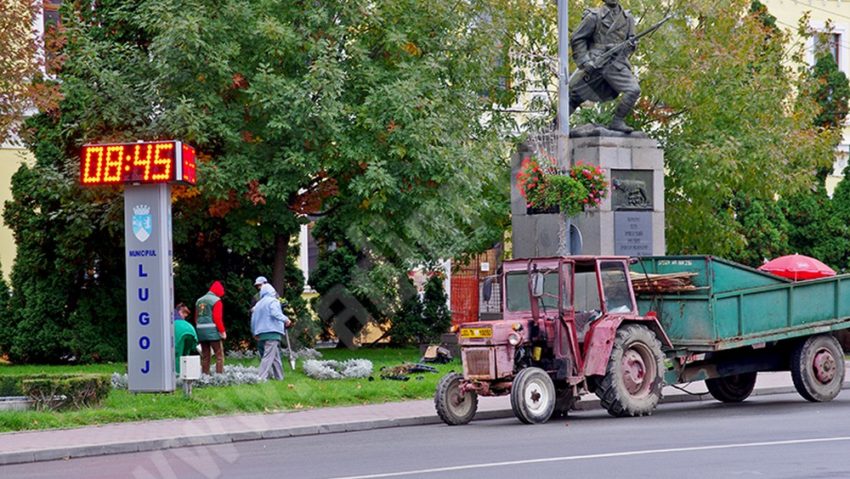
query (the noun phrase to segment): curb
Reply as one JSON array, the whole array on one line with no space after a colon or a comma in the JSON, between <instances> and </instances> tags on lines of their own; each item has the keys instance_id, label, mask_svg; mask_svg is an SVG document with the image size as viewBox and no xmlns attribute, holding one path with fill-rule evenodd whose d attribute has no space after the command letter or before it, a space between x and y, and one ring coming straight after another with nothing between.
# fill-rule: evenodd
<instances>
[{"instance_id":1,"label":"curb","mask_svg":"<svg viewBox=\"0 0 850 479\"><path fill-rule=\"evenodd\" d=\"M76 446L5 453L0 453L0 466L106 455L144 452L194 446L206 446L258 440L297 437L413 426L439 424L443 423L435 413L431 415L391 419L383 419L344 423L334 423L272 429L260 431L246 431L230 433L214 433L172 437L174 438L111 443L99 445ZM662 398L661 403L666 404L709 401L714 401L710 394L706 393L676 393ZM485 420L511 418L515 415L510 408L477 412L473 420ZM762 396L797 392L793 386L758 388L750 396ZM582 411L600 409L599 399L592 399L578 402L575 410ZM850 389L850 382L845 382L841 389Z\"/></svg>"}]
</instances>

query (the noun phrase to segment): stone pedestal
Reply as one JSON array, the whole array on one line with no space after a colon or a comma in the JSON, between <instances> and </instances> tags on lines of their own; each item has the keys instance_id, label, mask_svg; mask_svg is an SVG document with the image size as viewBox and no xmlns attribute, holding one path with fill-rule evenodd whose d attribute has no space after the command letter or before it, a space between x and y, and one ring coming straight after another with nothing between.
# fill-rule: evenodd
<instances>
[{"instance_id":1,"label":"stone pedestal","mask_svg":"<svg viewBox=\"0 0 850 479\"><path fill-rule=\"evenodd\" d=\"M658 142L649 138L634 138L627 136L593 136L570 139L571 155L574 162L582 162L601 167L609 183L609 193L598 209L581 214L574 220L582 234L584 244L582 254L595 255L620 255L635 256L662 255L666 252L664 210L664 156Z\"/></svg>"},{"instance_id":2,"label":"stone pedestal","mask_svg":"<svg viewBox=\"0 0 850 479\"><path fill-rule=\"evenodd\" d=\"M582 162L602 168L609 183L609 193L600 206L588 213L580 214L572 220L581 232L583 243L581 255L621 255L634 256L661 255L665 254L663 152L656 141L643 135L621 135L615 136L593 136L571 137L569 141L573 162ZM512 246L514 258L550 256L557 255L561 219L559 214L527 214L525 201L516 188L516 177L522 160L532 154L531 150L522 147L512 158L511 179ZM620 188L613 187L615 179Z\"/></svg>"}]
</instances>

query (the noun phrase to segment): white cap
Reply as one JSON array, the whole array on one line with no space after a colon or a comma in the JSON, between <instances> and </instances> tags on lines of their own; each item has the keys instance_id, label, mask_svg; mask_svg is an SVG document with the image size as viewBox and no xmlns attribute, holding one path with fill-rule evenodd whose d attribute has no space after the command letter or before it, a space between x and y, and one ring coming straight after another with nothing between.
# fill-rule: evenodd
<instances>
[{"instance_id":1,"label":"white cap","mask_svg":"<svg viewBox=\"0 0 850 479\"><path fill-rule=\"evenodd\" d=\"M268 282L267 278L263 276L258 276L260 277L257 277L254 283L255 286L260 285L262 285L268 283Z\"/></svg>"}]
</instances>

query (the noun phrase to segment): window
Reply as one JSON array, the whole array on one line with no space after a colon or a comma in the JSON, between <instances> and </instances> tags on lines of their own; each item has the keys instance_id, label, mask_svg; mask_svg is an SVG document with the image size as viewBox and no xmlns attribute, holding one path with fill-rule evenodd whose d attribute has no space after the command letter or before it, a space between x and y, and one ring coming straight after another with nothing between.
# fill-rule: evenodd
<instances>
[{"instance_id":1,"label":"window","mask_svg":"<svg viewBox=\"0 0 850 479\"><path fill-rule=\"evenodd\" d=\"M55 69L56 65L53 64L55 59L56 52L48 47L50 40L61 22L60 8L62 3L62 0L43 0L42 30L44 45L46 52L46 67L47 73L54 74L59 73Z\"/></svg>"},{"instance_id":2,"label":"window","mask_svg":"<svg viewBox=\"0 0 850 479\"><path fill-rule=\"evenodd\" d=\"M595 270L583 271L576 270L575 276L574 291L575 309L577 312L601 311L600 301Z\"/></svg>"},{"instance_id":3,"label":"window","mask_svg":"<svg viewBox=\"0 0 850 479\"><path fill-rule=\"evenodd\" d=\"M838 65L841 65L840 60L840 56L841 34L837 33L822 33L814 35L814 50L816 58L821 51L827 51L831 54Z\"/></svg>"},{"instance_id":4,"label":"window","mask_svg":"<svg viewBox=\"0 0 850 479\"><path fill-rule=\"evenodd\" d=\"M508 273L506 277L506 287L507 291L506 306L509 311L526 311L530 310L530 304L528 290L528 282L527 273L522 271Z\"/></svg>"},{"instance_id":5,"label":"window","mask_svg":"<svg viewBox=\"0 0 850 479\"><path fill-rule=\"evenodd\" d=\"M506 281L507 296L506 301L507 310L512 312L523 311L530 311L531 309L528 280L529 282L529 274L525 271L514 271L507 274ZM556 267L553 269L541 269L540 271L543 275L543 296L540 300L540 309L546 311L557 310L559 289L558 280L558 271Z\"/></svg>"},{"instance_id":6,"label":"window","mask_svg":"<svg viewBox=\"0 0 850 479\"><path fill-rule=\"evenodd\" d=\"M602 284L605 296L606 310L609 312L630 312L634 309L628 284L627 274L624 264L619 262L603 262L601 268Z\"/></svg>"},{"instance_id":7,"label":"window","mask_svg":"<svg viewBox=\"0 0 850 479\"><path fill-rule=\"evenodd\" d=\"M47 32L52 27L56 26L60 21L60 14L59 10L61 6L61 0L43 0L43 31Z\"/></svg>"}]
</instances>

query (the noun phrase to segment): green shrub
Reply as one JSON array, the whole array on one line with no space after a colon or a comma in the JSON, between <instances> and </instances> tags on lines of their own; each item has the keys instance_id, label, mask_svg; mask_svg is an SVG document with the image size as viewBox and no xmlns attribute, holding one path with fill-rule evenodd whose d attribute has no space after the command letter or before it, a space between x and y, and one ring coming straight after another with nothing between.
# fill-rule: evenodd
<instances>
[{"instance_id":1,"label":"green shrub","mask_svg":"<svg viewBox=\"0 0 850 479\"><path fill-rule=\"evenodd\" d=\"M97 405L108 396L111 389L110 377L106 375L39 375L22 378L21 389L28 398L33 401L37 410L51 409L56 410L64 408L78 409Z\"/></svg>"},{"instance_id":2,"label":"green shrub","mask_svg":"<svg viewBox=\"0 0 850 479\"><path fill-rule=\"evenodd\" d=\"M425 285L423 297L412 295L405 300L399 314L394 318L390 332L394 344L418 344L439 342L442 334L448 332L451 325L451 314L447 304L447 296L443 286L443 275L437 272L431 272L430 276ZM411 282L409 287L413 287Z\"/></svg>"},{"instance_id":3,"label":"green shrub","mask_svg":"<svg viewBox=\"0 0 850 479\"><path fill-rule=\"evenodd\" d=\"M0 376L0 397L11 396L22 396L23 394L20 382L22 376Z\"/></svg>"}]
</instances>

